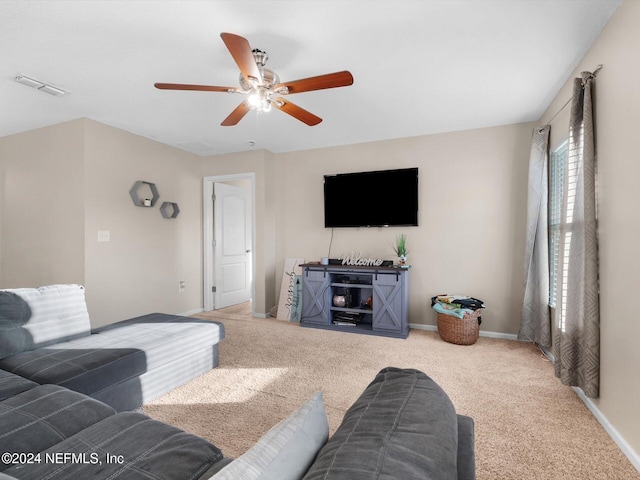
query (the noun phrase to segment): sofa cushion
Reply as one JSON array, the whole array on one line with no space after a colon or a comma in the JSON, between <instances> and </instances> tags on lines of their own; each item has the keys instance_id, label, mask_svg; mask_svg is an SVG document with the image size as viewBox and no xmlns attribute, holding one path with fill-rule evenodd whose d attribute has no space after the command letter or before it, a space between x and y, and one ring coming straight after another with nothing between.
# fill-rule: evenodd
<instances>
[{"instance_id":1,"label":"sofa cushion","mask_svg":"<svg viewBox=\"0 0 640 480\"><path fill-rule=\"evenodd\" d=\"M80 431L115 413L114 409L89 397L55 385L42 385L0 402L0 452L25 453L36 453L41 452ZM0 470L4 470L9 466L0 462Z\"/></svg>"},{"instance_id":2,"label":"sofa cushion","mask_svg":"<svg viewBox=\"0 0 640 480\"><path fill-rule=\"evenodd\" d=\"M142 375L147 372L173 362L195 351L215 345L224 337L224 327L220 323L189 317L155 313L109 325L95 330L93 334L70 341L60 343L36 350L20 353L0 361L0 367L39 383L53 383L92 396L114 385Z\"/></svg>"},{"instance_id":3,"label":"sofa cushion","mask_svg":"<svg viewBox=\"0 0 640 480\"><path fill-rule=\"evenodd\" d=\"M218 344L224 337L224 326L218 322L190 317L160 313L152 313L95 329L91 338L82 343L95 348L134 348L144 351L148 371L198 350Z\"/></svg>"},{"instance_id":4,"label":"sofa cushion","mask_svg":"<svg viewBox=\"0 0 640 480\"><path fill-rule=\"evenodd\" d=\"M4 369L41 384L49 383L63 386L76 391L90 396L111 386L142 374L146 371L146 359L143 351L130 348L93 348L83 346L71 341L35 350L22 352L7 358L0 360L0 368Z\"/></svg>"},{"instance_id":5,"label":"sofa cushion","mask_svg":"<svg viewBox=\"0 0 640 480\"><path fill-rule=\"evenodd\" d=\"M326 441L328 437L329 429L321 392L318 392L287 418L272 428L249 450L212 477L211 480L298 480L303 476L313 461L318 451Z\"/></svg>"},{"instance_id":6,"label":"sofa cushion","mask_svg":"<svg viewBox=\"0 0 640 480\"><path fill-rule=\"evenodd\" d=\"M22 480L36 480L87 479L91 478L177 480L197 479L216 462L222 459L222 454L218 448L203 439L137 413L127 412L111 416L77 433L42 453L43 462L34 464L14 465L4 472ZM44 462L47 457L59 461L54 462ZM72 461L71 455L83 461Z\"/></svg>"},{"instance_id":7,"label":"sofa cushion","mask_svg":"<svg viewBox=\"0 0 640 480\"><path fill-rule=\"evenodd\" d=\"M37 386L39 384L4 370L0 370L0 401L4 400Z\"/></svg>"},{"instance_id":8,"label":"sofa cushion","mask_svg":"<svg viewBox=\"0 0 640 480\"><path fill-rule=\"evenodd\" d=\"M445 393L435 382L422 372L411 369L399 369L390 367L380 371L374 380L347 412L339 428L323 448L305 476L304 480L347 480L376 478L381 480L404 479L439 480L457 479L457 459L458 429L456 413L451 402Z\"/></svg>"},{"instance_id":9,"label":"sofa cushion","mask_svg":"<svg viewBox=\"0 0 640 480\"><path fill-rule=\"evenodd\" d=\"M84 288L78 285L54 285L38 288L25 288L0 290L0 358L4 358L19 352L30 350L59 342L83 336L89 335L91 328L85 301Z\"/></svg>"}]
</instances>

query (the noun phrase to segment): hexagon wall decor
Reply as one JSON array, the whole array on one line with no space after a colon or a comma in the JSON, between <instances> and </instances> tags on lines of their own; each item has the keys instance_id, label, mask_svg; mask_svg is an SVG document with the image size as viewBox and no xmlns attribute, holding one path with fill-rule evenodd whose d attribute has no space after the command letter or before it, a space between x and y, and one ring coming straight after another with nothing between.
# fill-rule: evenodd
<instances>
[{"instance_id":1,"label":"hexagon wall decor","mask_svg":"<svg viewBox=\"0 0 640 480\"><path fill-rule=\"evenodd\" d=\"M180 212L179 208L177 203L169 202L163 202L160 208L161 213L164 218L176 218Z\"/></svg>"},{"instance_id":2,"label":"hexagon wall decor","mask_svg":"<svg viewBox=\"0 0 640 480\"><path fill-rule=\"evenodd\" d=\"M129 193L133 201L136 206L151 207L155 205L160 196L155 184L150 182L142 181L136 181L134 185L131 189ZM144 200L140 198L138 194L138 189L144 184L148 185L152 193L150 205L145 205Z\"/></svg>"}]
</instances>

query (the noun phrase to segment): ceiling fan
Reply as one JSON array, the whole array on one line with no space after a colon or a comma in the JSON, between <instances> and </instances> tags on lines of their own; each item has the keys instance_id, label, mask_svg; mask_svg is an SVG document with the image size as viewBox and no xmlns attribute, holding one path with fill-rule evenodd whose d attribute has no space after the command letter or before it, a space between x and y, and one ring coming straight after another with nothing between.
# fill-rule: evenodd
<instances>
[{"instance_id":1,"label":"ceiling fan","mask_svg":"<svg viewBox=\"0 0 640 480\"><path fill-rule=\"evenodd\" d=\"M234 126L252 109L261 112L269 112L273 106L310 126L319 124L322 119L308 111L286 100L281 96L311 91L353 85L353 77L349 71L343 71L287 82L280 82L279 76L273 71L265 66L268 59L266 52L256 49L251 49L248 41L244 37L230 33L221 33L221 37L240 70L239 87L230 87L165 83L154 83L155 87L159 89L208 91L246 94L247 98L237 106L221 124L223 126Z\"/></svg>"}]
</instances>

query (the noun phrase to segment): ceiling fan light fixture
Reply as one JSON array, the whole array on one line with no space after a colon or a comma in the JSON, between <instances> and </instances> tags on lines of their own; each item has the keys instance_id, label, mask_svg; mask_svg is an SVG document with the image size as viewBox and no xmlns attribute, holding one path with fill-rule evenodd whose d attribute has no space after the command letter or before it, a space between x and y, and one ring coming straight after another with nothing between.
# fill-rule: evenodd
<instances>
[{"instance_id":1,"label":"ceiling fan light fixture","mask_svg":"<svg viewBox=\"0 0 640 480\"><path fill-rule=\"evenodd\" d=\"M261 105L262 101L261 101L259 93L256 91L249 95L248 100L249 105L253 108L257 108Z\"/></svg>"},{"instance_id":2,"label":"ceiling fan light fixture","mask_svg":"<svg viewBox=\"0 0 640 480\"><path fill-rule=\"evenodd\" d=\"M273 86L281 82L276 72L270 69L266 68L261 68L261 72L263 80L262 85L267 86Z\"/></svg>"},{"instance_id":3,"label":"ceiling fan light fixture","mask_svg":"<svg viewBox=\"0 0 640 480\"><path fill-rule=\"evenodd\" d=\"M281 95L285 95L289 94L289 90L288 87L284 85L280 85L279 87L273 90L273 93L276 94Z\"/></svg>"},{"instance_id":4,"label":"ceiling fan light fixture","mask_svg":"<svg viewBox=\"0 0 640 480\"><path fill-rule=\"evenodd\" d=\"M239 78L239 83L241 88L245 91L249 91L254 88L261 87L272 87L280 82L279 75L270 69L266 68L261 68L260 71L262 75L262 83L259 83L258 80L252 77L249 77L249 81L246 80L242 73L240 73Z\"/></svg>"},{"instance_id":5,"label":"ceiling fan light fixture","mask_svg":"<svg viewBox=\"0 0 640 480\"><path fill-rule=\"evenodd\" d=\"M270 89L264 86L260 86L253 89L249 95L247 101L251 109L255 110L259 113L268 112L271 110L271 95L272 93Z\"/></svg>"},{"instance_id":6,"label":"ceiling fan light fixture","mask_svg":"<svg viewBox=\"0 0 640 480\"><path fill-rule=\"evenodd\" d=\"M269 88L281 82L277 73L270 69L265 67L268 57L267 53L258 49L253 49L252 51L253 57L262 78L261 80L251 77L246 78L241 72L239 76L239 82L242 89L247 92L255 88L264 87Z\"/></svg>"},{"instance_id":7,"label":"ceiling fan light fixture","mask_svg":"<svg viewBox=\"0 0 640 480\"><path fill-rule=\"evenodd\" d=\"M247 96L221 123L223 127L236 125L251 109L259 115L270 110L274 107L311 127L322 122L321 118L290 102L285 100L279 96L353 85L353 77L349 71L343 71L299 79L291 82L281 83L278 75L272 70L265 67L268 57L267 53L256 48L252 50L247 39L239 35L226 32L219 34L240 71L238 81L241 88L225 87L210 85L200 85L165 83L154 83L155 87L160 89L223 92L233 92L243 94Z\"/></svg>"},{"instance_id":8,"label":"ceiling fan light fixture","mask_svg":"<svg viewBox=\"0 0 640 480\"><path fill-rule=\"evenodd\" d=\"M265 65L269 58L267 53L266 52L259 49L253 49L252 52L255 61L258 66L262 66L263 67Z\"/></svg>"},{"instance_id":9,"label":"ceiling fan light fixture","mask_svg":"<svg viewBox=\"0 0 640 480\"><path fill-rule=\"evenodd\" d=\"M271 101L268 96L262 97L256 92L249 95L248 100L249 105L251 109L255 110L259 113L268 112L271 110Z\"/></svg>"}]
</instances>

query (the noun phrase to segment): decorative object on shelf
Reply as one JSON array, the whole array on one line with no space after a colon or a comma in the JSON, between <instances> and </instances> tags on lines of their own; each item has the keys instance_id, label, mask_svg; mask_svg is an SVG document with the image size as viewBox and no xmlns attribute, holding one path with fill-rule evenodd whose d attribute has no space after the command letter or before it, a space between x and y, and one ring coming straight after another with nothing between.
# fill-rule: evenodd
<instances>
[{"instance_id":1,"label":"decorative object on shelf","mask_svg":"<svg viewBox=\"0 0 640 480\"><path fill-rule=\"evenodd\" d=\"M352 253L349 255L341 254L342 265L353 266L380 266L384 263L382 259L362 258L362 252L358 252L356 253Z\"/></svg>"},{"instance_id":2,"label":"decorative object on shelf","mask_svg":"<svg viewBox=\"0 0 640 480\"><path fill-rule=\"evenodd\" d=\"M399 260L399 265L402 267L406 266L406 260L408 252L406 245L406 238L405 234L401 234L396 237L396 242L394 248L394 250Z\"/></svg>"},{"instance_id":3,"label":"decorative object on shelf","mask_svg":"<svg viewBox=\"0 0 640 480\"><path fill-rule=\"evenodd\" d=\"M180 211L177 203L169 202L163 202L160 208L160 211L164 219L165 218L175 218L179 215Z\"/></svg>"},{"instance_id":4,"label":"decorative object on shelf","mask_svg":"<svg viewBox=\"0 0 640 480\"><path fill-rule=\"evenodd\" d=\"M333 298L333 305L337 307L344 308L346 305L346 299L345 295L334 295Z\"/></svg>"},{"instance_id":5,"label":"decorative object on shelf","mask_svg":"<svg viewBox=\"0 0 640 480\"><path fill-rule=\"evenodd\" d=\"M144 181L136 181L135 183L129 192L134 204L137 206L147 207L151 207L155 205L160 196L155 184L150 182ZM139 198L138 189L144 185L147 185L150 190L152 195L151 199L146 198L144 199Z\"/></svg>"},{"instance_id":6,"label":"decorative object on shelf","mask_svg":"<svg viewBox=\"0 0 640 480\"><path fill-rule=\"evenodd\" d=\"M336 312L333 316L333 322L332 320L333 325L346 326L357 326L362 319L362 315L360 313L348 312Z\"/></svg>"}]
</instances>

